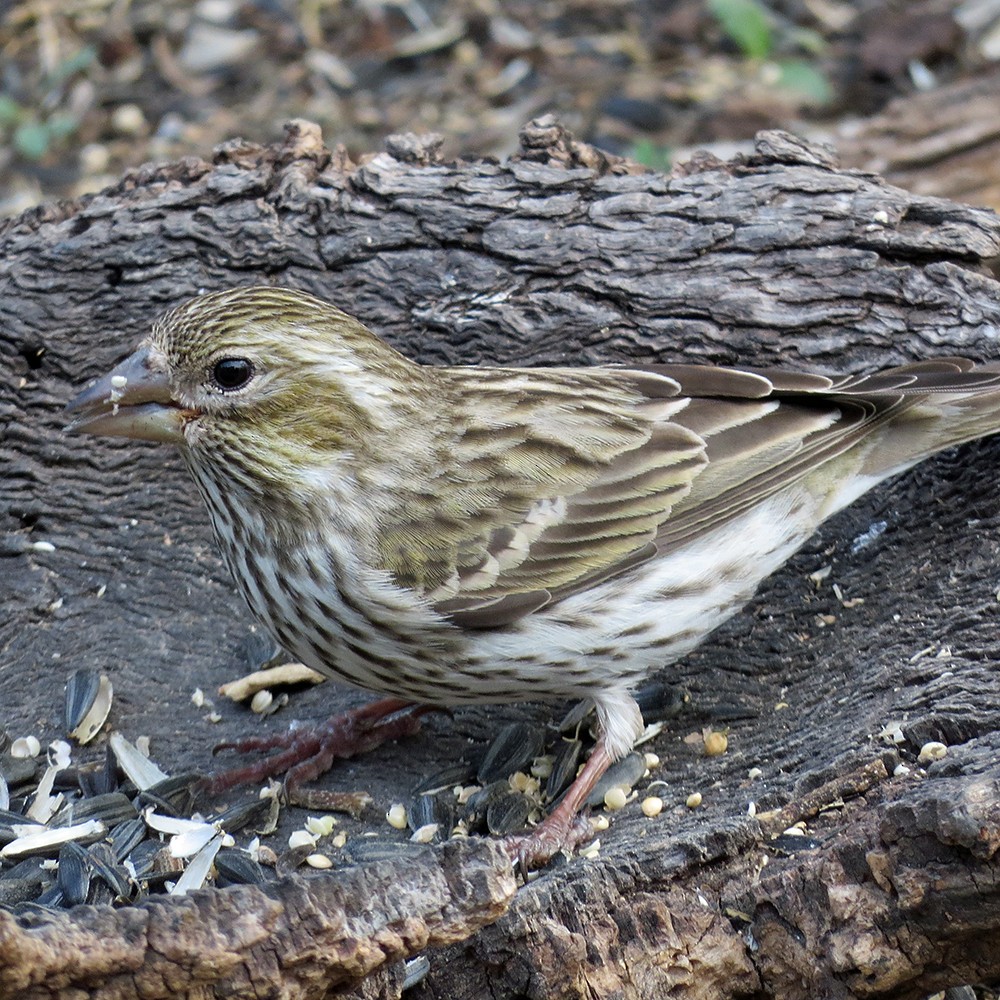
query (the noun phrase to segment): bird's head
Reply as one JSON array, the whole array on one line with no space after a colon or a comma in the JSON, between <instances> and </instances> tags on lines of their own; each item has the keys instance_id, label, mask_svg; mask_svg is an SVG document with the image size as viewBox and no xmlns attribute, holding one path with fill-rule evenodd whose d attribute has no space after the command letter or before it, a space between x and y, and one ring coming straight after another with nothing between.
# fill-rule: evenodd
<instances>
[{"instance_id":1,"label":"bird's head","mask_svg":"<svg viewBox=\"0 0 1000 1000\"><path fill-rule=\"evenodd\" d=\"M311 295L281 288L255 287L202 295L163 315L134 353L69 403L73 430L178 444L193 467L210 466L219 474L239 475L240 469L253 470L254 480L307 481L315 472L348 460L375 438L393 434L394 425L413 419L406 411L414 387L420 387L422 368L407 360L346 313Z\"/></svg>"}]
</instances>

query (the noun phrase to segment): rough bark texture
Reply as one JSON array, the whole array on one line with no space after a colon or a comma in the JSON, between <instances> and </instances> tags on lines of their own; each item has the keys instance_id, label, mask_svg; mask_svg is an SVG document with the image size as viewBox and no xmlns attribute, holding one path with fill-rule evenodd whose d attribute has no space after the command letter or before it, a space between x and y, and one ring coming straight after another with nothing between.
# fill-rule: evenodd
<instances>
[{"instance_id":1,"label":"rough bark texture","mask_svg":"<svg viewBox=\"0 0 1000 1000\"><path fill-rule=\"evenodd\" d=\"M122 357L159 311L202 289L265 282L298 286L332 299L422 361L577 363L634 358L758 362L840 371L952 353L996 358L1000 295L987 269L1000 250L1000 222L994 214L904 192L867 175L837 170L830 153L777 134L761 135L754 158L724 164L704 157L669 177L644 173L579 145L549 122L527 127L521 154L507 163L436 163L433 143L403 138L359 167L329 153L309 125L295 125L280 149L228 144L214 159L143 169L92 200L35 211L0 228L0 544L4 616L0 624L0 720L10 731L58 735L61 687L71 669L98 665L116 680L115 727L152 736L155 757L173 771L209 767L208 745L247 730L248 715L229 705L213 729L187 698L255 665L263 650L217 561L203 514L177 458L163 450L62 436L60 409L75 389ZM598 859L554 866L511 898L511 871L497 850L471 846L398 869L393 894L370 890L386 872L342 873L265 892L223 890L120 914L79 910L34 929L30 918L0 919L0 996L234 996L235 985L268 996L400 996L397 959L430 945L431 972L412 997L913 997L964 982L1000 982L998 873L1000 681L995 670L1000 506L996 485L997 443L981 442L933 460L839 515L711 642L662 676L689 698L657 739L665 812L651 821L633 804L614 818ZM445 762L477 751L505 720L552 717L551 707L500 706L429 719L421 736L334 770L330 786L369 788L381 810ZM296 716L316 719L359 698L325 684L296 696ZM685 737L707 725L729 726L729 753L708 760ZM328 923L358 927L358 950L331 959ZM931 738L950 745L945 759L922 770L914 755ZM815 846L769 838L803 819ZM894 748L878 738L886 723L899 722L906 740ZM808 576L825 565L833 570L818 588ZM699 810L682 805L693 790L704 794Z\"/></svg>"},{"instance_id":2,"label":"rough bark texture","mask_svg":"<svg viewBox=\"0 0 1000 1000\"><path fill-rule=\"evenodd\" d=\"M93 906L17 919L0 910L0 995L24 999L75 996L80 988L99 1000L137 997L212 996L232 998L285 997L317 998L335 995L339 988L389 964L385 985L398 992L403 979L391 964L425 949L462 939L504 913L516 888L510 867L497 843L451 842L421 861L387 861L341 871L337 877L287 878L262 890L250 886L200 891L182 898L154 898L139 906L117 909ZM359 906L360 901L378 900L378 905Z\"/></svg>"}]
</instances>

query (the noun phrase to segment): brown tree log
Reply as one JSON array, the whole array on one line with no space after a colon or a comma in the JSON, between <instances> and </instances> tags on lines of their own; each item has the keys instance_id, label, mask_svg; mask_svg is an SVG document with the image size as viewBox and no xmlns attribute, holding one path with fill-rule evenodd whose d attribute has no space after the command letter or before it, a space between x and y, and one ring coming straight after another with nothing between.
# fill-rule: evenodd
<instances>
[{"instance_id":1,"label":"brown tree log","mask_svg":"<svg viewBox=\"0 0 1000 1000\"><path fill-rule=\"evenodd\" d=\"M173 771L210 767L208 747L253 725L242 710L225 705L215 728L188 701L193 687L208 689L257 663L263 646L216 559L205 518L177 457L158 449L63 436L61 408L75 389L122 357L162 309L204 289L265 282L301 287L333 300L421 360L557 364L636 359L775 363L838 372L951 353L997 358L1000 287L987 273L1000 248L1000 220L990 212L909 194L866 174L837 170L832 153L774 132L759 137L754 157L726 163L704 157L665 177L604 156L545 120L526 127L521 152L507 162L438 163L433 142L403 136L359 167L325 148L315 128L297 122L279 148L229 143L214 158L141 169L96 198L38 209L0 227L0 590L0 722L13 733L59 734L60 688L73 668L108 669L116 683L115 728L151 735L156 758ZM334 996L400 996L397 959L429 947L430 973L407 997L916 997L963 982L1000 983L1000 735L1000 683L995 665L1000 518L995 441L952 451L877 491L837 517L712 641L662 675L687 701L657 739L665 813L647 820L634 803L614 818L598 858L554 866L514 894L511 867L491 844L457 845L398 868L348 871L268 890L216 890L118 913L85 908L47 918L0 917L0 997ZM504 720L552 718L551 706L498 706L431 718L420 736L334 770L329 785L369 788L382 808L446 761L480 748ZM295 715L317 719L358 697L325 684L296 696ZM686 737L708 725L729 730L729 752L709 759ZM946 758L923 768L915 755L932 738L950 746ZM813 842L806 844L772 837L802 820ZM879 738L888 723L898 723L902 744ZM684 807L691 791L703 793L700 809Z\"/></svg>"}]
</instances>

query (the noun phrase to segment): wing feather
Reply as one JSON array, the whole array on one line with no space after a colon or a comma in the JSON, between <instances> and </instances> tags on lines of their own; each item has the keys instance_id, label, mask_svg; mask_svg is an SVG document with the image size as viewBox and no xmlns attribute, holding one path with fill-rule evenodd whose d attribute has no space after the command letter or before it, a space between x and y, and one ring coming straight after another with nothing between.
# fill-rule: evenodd
<instances>
[{"instance_id":1,"label":"wing feather","mask_svg":"<svg viewBox=\"0 0 1000 1000\"><path fill-rule=\"evenodd\" d=\"M863 376L835 378L805 373L679 365L647 366L635 369L439 369L442 393L451 400L456 418L453 432L444 436L436 481L403 500L395 519L383 526L378 545L382 563L399 584L421 593L443 614L470 629L503 625L637 565L734 517L857 444L882 424L944 391L996 389L1000 372L958 359L940 359Z\"/></svg>"}]
</instances>

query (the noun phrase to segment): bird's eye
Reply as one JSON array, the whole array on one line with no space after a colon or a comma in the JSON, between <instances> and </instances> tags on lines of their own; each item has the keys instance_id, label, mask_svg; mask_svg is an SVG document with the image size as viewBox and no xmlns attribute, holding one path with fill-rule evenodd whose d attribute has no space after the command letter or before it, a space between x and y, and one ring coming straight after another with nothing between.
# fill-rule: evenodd
<instances>
[{"instance_id":1,"label":"bird's eye","mask_svg":"<svg viewBox=\"0 0 1000 1000\"><path fill-rule=\"evenodd\" d=\"M211 379L217 387L226 392L238 390L246 386L254 374L253 364L247 358L233 357L226 357L216 362L211 371Z\"/></svg>"}]
</instances>

